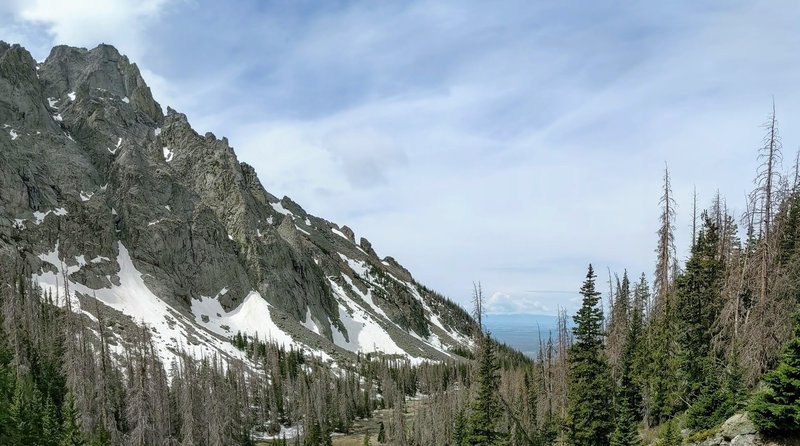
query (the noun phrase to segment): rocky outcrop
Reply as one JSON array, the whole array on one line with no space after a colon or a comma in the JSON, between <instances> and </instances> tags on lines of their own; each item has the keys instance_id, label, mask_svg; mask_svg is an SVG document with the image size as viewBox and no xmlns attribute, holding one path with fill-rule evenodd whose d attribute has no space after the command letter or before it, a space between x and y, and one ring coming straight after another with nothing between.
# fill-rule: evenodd
<instances>
[{"instance_id":1,"label":"rocky outcrop","mask_svg":"<svg viewBox=\"0 0 800 446\"><path fill-rule=\"evenodd\" d=\"M353 231L309 214L287 196L279 200L263 188L252 166L239 162L227 139L194 131L186 115L169 108L164 115L136 65L107 44L90 50L57 45L44 62L37 64L24 48L0 42L0 264L11 265L24 258L23 274L33 275L58 266L42 260L42 255L57 248L57 257L70 269L69 280L95 291L120 284L118 257L123 245L150 291L188 319L193 320L192 306L204 298L217 298L224 312L236 310L253 291L267 301L278 326L306 342L332 352L354 336L359 324L374 324L396 344L417 357L448 358L447 348L466 343L472 322L462 310L416 283L409 272L389 256L382 262L364 237L356 245ZM351 352L363 347L346 344Z\"/></svg>"},{"instance_id":2,"label":"rocky outcrop","mask_svg":"<svg viewBox=\"0 0 800 446\"><path fill-rule=\"evenodd\" d=\"M800 439L768 439L758 432L755 426L745 413L734 415L723 423L713 436L699 443L687 443L687 445L694 446L800 446Z\"/></svg>"}]
</instances>

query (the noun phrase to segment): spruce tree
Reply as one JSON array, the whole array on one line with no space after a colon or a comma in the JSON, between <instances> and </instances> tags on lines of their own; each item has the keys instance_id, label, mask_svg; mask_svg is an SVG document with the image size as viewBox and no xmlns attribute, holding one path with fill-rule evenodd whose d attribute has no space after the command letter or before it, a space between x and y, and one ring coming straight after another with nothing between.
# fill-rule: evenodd
<instances>
[{"instance_id":1,"label":"spruce tree","mask_svg":"<svg viewBox=\"0 0 800 446\"><path fill-rule=\"evenodd\" d=\"M765 375L763 380L766 385L766 389L758 393L750 405L750 414L757 427L764 432L777 435L800 436L800 313L795 314L794 337L789 343L783 356L777 367Z\"/></svg>"},{"instance_id":2,"label":"spruce tree","mask_svg":"<svg viewBox=\"0 0 800 446\"><path fill-rule=\"evenodd\" d=\"M718 317L723 267L719 257L718 244L719 240L718 227L705 211L702 215L703 223L690 257L686 264L685 272L677 279L677 297L678 305L676 313L680 326L681 335L679 339L681 347L680 368L682 375L686 382L685 398L691 401L701 393L709 375L718 373L712 368L716 362L711 347L713 325Z\"/></svg>"},{"instance_id":3,"label":"spruce tree","mask_svg":"<svg viewBox=\"0 0 800 446\"><path fill-rule=\"evenodd\" d=\"M658 444L660 446L680 446L682 442L682 439L675 425L675 421L670 419L667 423L659 439L660 440Z\"/></svg>"},{"instance_id":4,"label":"spruce tree","mask_svg":"<svg viewBox=\"0 0 800 446\"><path fill-rule=\"evenodd\" d=\"M633 378L633 371L634 359L639 343L639 330L632 322L628 328L622 355L620 359L620 376L616 401L616 414L615 427L611 437L611 446L632 446L641 444L637 429L638 413L640 409L641 394Z\"/></svg>"},{"instance_id":5,"label":"spruce tree","mask_svg":"<svg viewBox=\"0 0 800 446\"><path fill-rule=\"evenodd\" d=\"M609 408L611 407L612 383L610 369L603 352L603 312L599 305L600 293L595 290L595 274L590 264L587 275L581 290L584 302L574 318L575 325L573 329L574 343L568 354L569 369L568 374L568 424L571 443L576 446L601 446L609 444L609 436L614 427Z\"/></svg>"},{"instance_id":6,"label":"spruce tree","mask_svg":"<svg viewBox=\"0 0 800 446\"><path fill-rule=\"evenodd\" d=\"M82 436L79 418L79 415L75 407L75 403L71 391L68 391L63 404L62 413L62 417L63 421L62 426L62 434L60 444L60 446L81 446L85 444Z\"/></svg>"},{"instance_id":7,"label":"spruce tree","mask_svg":"<svg viewBox=\"0 0 800 446\"><path fill-rule=\"evenodd\" d=\"M489 336L480 336L479 341L479 358L477 382L477 396L473 402L468 425L468 431L463 444L470 445L483 445L490 446L506 444L506 436L497 429L497 424L502 414L499 398L499 383L498 367L495 355L493 342Z\"/></svg>"},{"instance_id":8,"label":"spruce tree","mask_svg":"<svg viewBox=\"0 0 800 446\"><path fill-rule=\"evenodd\" d=\"M386 440L385 426L383 421L379 422L379 429L377 439L378 443L379 443L383 444Z\"/></svg>"},{"instance_id":9,"label":"spruce tree","mask_svg":"<svg viewBox=\"0 0 800 446\"><path fill-rule=\"evenodd\" d=\"M461 446L464 442L466 434L466 422L465 417L463 411L459 411L456 415L453 431L453 444L457 446Z\"/></svg>"},{"instance_id":10,"label":"spruce tree","mask_svg":"<svg viewBox=\"0 0 800 446\"><path fill-rule=\"evenodd\" d=\"M610 439L610 446L640 446L642 443L638 433L637 424L627 404L619 404L616 418L615 427Z\"/></svg>"},{"instance_id":11,"label":"spruce tree","mask_svg":"<svg viewBox=\"0 0 800 446\"><path fill-rule=\"evenodd\" d=\"M40 394L29 375L27 375L18 382L13 400L9 412L14 431L13 437L15 444L36 444L42 436L42 421L43 407Z\"/></svg>"},{"instance_id":12,"label":"spruce tree","mask_svg":"<svg viewBox=\"0 0 800 446\"><path fill-rule=\"evenodd\" d=\"M654 426L667 421L674 412L679 398L678 383L676 379L676 371L678 367L678 361L676 356L675 325L670 312L657 313L649 327L648 339L649 349L646 353L645 359L646 393L645 405L646 421L649 426Z\"/></svg>"},{"instance_id":13,"label":"spruce tree","mask_svg":"<svg viewBox=\"0 0 800 446\"><path fill-rule=\"evenodd\" d=\"M47 397L43 406L42 419L42 437L40 443L43 446L53 446L58 445L59 439L59 426L56 407L51 398Z\"/></svg>"}]
</instances>

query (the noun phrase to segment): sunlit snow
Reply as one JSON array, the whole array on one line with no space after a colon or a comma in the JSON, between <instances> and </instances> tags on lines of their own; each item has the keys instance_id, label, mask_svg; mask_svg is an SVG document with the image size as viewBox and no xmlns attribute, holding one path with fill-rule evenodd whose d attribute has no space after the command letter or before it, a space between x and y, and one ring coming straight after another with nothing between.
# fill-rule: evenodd
<instances>
[{"instance_id":1,"label":"sunlit snow","mask_svg":"<svg viewBox=\"0 0 800 446\"><path fill-rule=\"evenodd\" d=\"M274 203L270 203L271 206L275 211L284 215L293 215L292 212L286 209L282 206L281 202L278 202Z\"/></svg>"}]
</instances>

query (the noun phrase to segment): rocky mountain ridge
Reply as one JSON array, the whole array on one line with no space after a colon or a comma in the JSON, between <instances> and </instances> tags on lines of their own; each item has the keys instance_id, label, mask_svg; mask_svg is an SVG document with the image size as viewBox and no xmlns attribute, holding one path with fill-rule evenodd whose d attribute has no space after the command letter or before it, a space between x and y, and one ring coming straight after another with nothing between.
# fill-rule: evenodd
<instances>
[{"instance_id":1,"label":"rocky mountain ridge","mask_svg":"<svg viewBox=\"0 0 800 446\"><path fill-rule=\"evenodd\" d=\"M182 348L198 352L232 354L227 341L237 331L307 348L323 356L375 352L401 355L415 360L456 358L451 350L467 345L475 323L460 307L416 282L408 271L390 257L380 259L366 238L356 241L352 230L307 213L287 196L279 199L265 190L252 166L239 162L227 139L208 133L200 136L190 125L186 116L168 107L166 114L154 99L137 66L111 46L103 44L91 50L57 45L44 62L37 63L23 47L0 42L0 264L32 279L63 304L69 295L90 318L95 299L117 317L119 331L131 321L150 325L165 360Z\"/></svg>"}]
</instances>

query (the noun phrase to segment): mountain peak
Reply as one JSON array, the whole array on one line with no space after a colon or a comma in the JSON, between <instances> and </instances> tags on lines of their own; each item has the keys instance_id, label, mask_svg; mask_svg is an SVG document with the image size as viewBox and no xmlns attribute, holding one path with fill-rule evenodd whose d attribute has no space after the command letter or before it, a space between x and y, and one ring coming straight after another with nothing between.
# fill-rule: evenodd
<instances>
[{"instance_id":1,"label":"mountain peak","mask_svg":"<svg viewBox=\"0 0 800 446\"><path fill-rule=\"evenodd\" d=\"M459 307L416 283L409 272L390 257L381 262L366 237L356 243L351 229L309 214L288 196L279 200L263 188L253 167L239 161L226 138L194 131L185 115L169 107L165 117L135 65L108 44L90 50L58 45L38 67L25 49L0 44L0 70L0 91L11 103L0 102L0 125L6 123L0 138L0 260L23 253L34 281L57 294L62 275L78 299L94 299L121 315L152 324L166 356L186 344L198 343L209 351L232 353L219 345L238 331L251 336L269 336L334 356L377 351L417 359L450 359L458 348L468 344L473 322Z\"/></svg>"},{"instance_id":2,"label":"mountain peak","mask_svg":"<svg viewBox=\"0 0 800 446\"><path fill-rule=\"evenodd\" d=\"M83 91L85 96L96 98L114 96L130 104L135 111L146 116L155 124L164 121L160 105L153 99L152 94L136 65L132 63L112 45L102 44L91 50L61 45L54 47L40 67L40 75L48 97L60 98L78 91Z\"/></svg>"}]
</instances>

